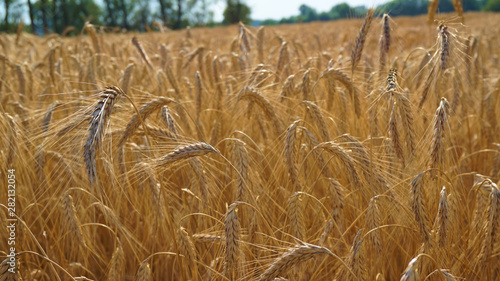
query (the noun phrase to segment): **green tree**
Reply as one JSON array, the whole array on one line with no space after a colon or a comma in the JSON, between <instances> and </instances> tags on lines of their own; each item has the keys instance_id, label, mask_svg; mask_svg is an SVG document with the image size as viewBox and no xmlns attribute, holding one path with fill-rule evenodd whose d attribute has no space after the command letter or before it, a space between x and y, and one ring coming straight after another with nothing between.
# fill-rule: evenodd
<instances>
[{"instance_id":1,"label":"green tree","mask_svg":"<svg viewBox=\"0 0 500 281\"><path fill-rule=\"evenodd\" d=\"M0 31L15 32L18 24L22 17L21 15L22 13L23 3L17 0L3 0L3 6L5 14L3 16L3 20L0 20Z\"/></svg>"},{"instance_id":2,"label":"green tree","mask_svg":"<svg viewBox=\"0 0 500 281\"><path fill-rule=\"evenodd\" d=\"M5 14L3 23L7 30L9 27L9 17L10 7L13 2L13 0L4 0L4 2Z\"/></svg>"},{"instance_id":3,"label":"green tree","mask_svg":"<svg viewBox=\"0 0 500 281\"><path fill-rule=\"evenodd\" d=\"M500 11L500 0L489 0L485 5L483 8L484 11Z\"/></svg>"},{"instance_id":4,"label":"green tree","mask_svg":"<svg viewBox=\"0 0 500 281\"><path fill-rule=\"evenodd\" d=\"M107 25L116 26L115 11L114 12L115 8L114 9L115 3L111 0L104 0L105 2L107 15L106 16L107 21L105 22Z\"/></svg>"},{"instance_id":5,"label":"green tree","mask_svg":"<svg viewBox=\"0 0 500 281\"><path fill-rule=\"evenodd\" d=\"M347 18L351 16L355 15L355 10L352 8L346 3L340 3L342 4L335 5L335 6L331 8L330 12L333 16L335 19L342 18Z\"/></svg>"},{"instance_id":6,"label":"green tree","mask_svg":"<svg viewBox=\"0 0 500 281\"><path fill-rule=\"evenodd\" d=\"M328 21L333 19L333 15L329 12L321 12L318 16L318 20L321 21Z\"/></svg>"},{"instance_id":7,"label":"green tree","mask_svg":"<svg viewBox=\"0 0 500 281\"><path fill-rule=\"evenodd\" d=\"M299 7L300 17L300 19L304 22L309 22L318 20L318 15L317 11L313 8L304 4Z\"/></svg>"},{"instance_id":8,"label":"green tree","mask_svg":"<svg viewBox=\"0 0 500 281\"><path fill-rule=\"evenodd\" d=\"M55 11L53 8L53 2L48 2L45 0L38 0L32 4L33 20L32 25L34 28L31 32L38 34L43 34L48 32L49 30L61 32L68 26L73 26L76 30L80 30L84 27L84 22L88 20L94 24L101 25L102 12L100 7L92 0L65 0L65 8L63 5L63 0L60 1L61 5L56 5ZM63 13L67 13L67 24L62 15ZM54 10L56 17L60 18L54 22Z\"/></svg>"},{"instance_id":9,"label":"green tree","mask_svg":"<svg viewBox=\"0 0 500 281\"><path fill-rule=\"evenodd\" d=\"M159 0L160 10L161 19L164 25L167 25L169 19L169 15L172 8L172 2L169 0Z\"/></svg>"},{"instance_id":10,"label":"green tree","mask_svg":"<svg viewBox=\"0 0 500 281\"><path fill-rule=\"evenodd\" d=\"M250 16L251 12L251 9L247 5L243 3L242 4L240 0L227 0L227 5L223 13L223 23L226 24L233 24L237 23L241 21L245 24L250 24L251 22Z\"/></svg>"},{"instance_id":11,"label":"green tree","mask_svg":"<svg viewBox=\"0 0 500 281\"><path fill-rule=\"evenodd\" d=\"M209 8L214 2L214 0L189 0L187 5L189 12L189 19L190 25L197 26L214 25L214 19L213 21L214 14Z\"/></svg>"}]
</instances>

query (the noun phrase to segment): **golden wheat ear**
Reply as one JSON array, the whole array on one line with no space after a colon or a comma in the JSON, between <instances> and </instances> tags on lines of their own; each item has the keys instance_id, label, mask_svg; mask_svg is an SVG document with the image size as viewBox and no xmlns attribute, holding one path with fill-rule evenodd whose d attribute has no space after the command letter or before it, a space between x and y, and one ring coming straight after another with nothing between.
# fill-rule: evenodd
<instances>
[{"instance_id":1,"label":"golden wheat ear","mask_svg":"<svg viewBox=\"0 0 500 281\"><path fill-rule=\"evenodd\" d=\"M333 255L331 251L326 248L310 244L306 244L292 248L291 248L280 257L273 262L258 279L258 281L270 281L274 280L291 268L316 256L321 255Z\"/></svg>"},{"instance_id":2,"label":"golden wheat ear","mask_svg":"<svg viewBox=\"0 0 500 281\"><path fill-rule=\"evenodd\" d=\"M102 143L102 139L105 133L105 129L112 111L114 105L117 100L123 93L121 89L117 87L109 87L99 93L100 98L94 108L91 114L90 124L86 141L84 145L84 152L83 154L88 178L91 184L96 181L96 151Z\"/></svg>"}]
</instances>

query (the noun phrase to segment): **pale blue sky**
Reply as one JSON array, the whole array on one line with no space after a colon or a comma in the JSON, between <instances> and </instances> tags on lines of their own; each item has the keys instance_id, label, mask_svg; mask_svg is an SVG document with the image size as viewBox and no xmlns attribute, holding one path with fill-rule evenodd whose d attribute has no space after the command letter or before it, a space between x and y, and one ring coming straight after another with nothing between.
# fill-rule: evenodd
<instances>
[{"instance_id":1,"label":"pale blue sky","mask_svg":"<svg viewBox=\"0 0 500 281\"><path fill-rule=\"evenodd\" d=\"M298 9L300 5L305 4L314 8L319 12L330 10L330 8L340 3L346 2L351 6L356 6L363 5L370 7L388 2L390 0L308 0L244 0L244 2L251 7L252 11L251 17L254 19L260 20L272 18L273 19L280 19L284 17L288 17L299 13ZM227 2L219 0L214 7L214 16L216 21L222 20L222 13Z\"/></svg>"}]
</instances>

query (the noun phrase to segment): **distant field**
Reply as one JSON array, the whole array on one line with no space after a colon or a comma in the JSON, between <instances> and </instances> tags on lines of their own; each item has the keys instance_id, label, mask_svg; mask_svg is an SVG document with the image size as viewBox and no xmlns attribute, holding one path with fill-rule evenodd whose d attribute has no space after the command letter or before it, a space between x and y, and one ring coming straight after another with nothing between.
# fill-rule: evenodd
<instances>
[{"instance_id":1,"label":"distant field","mask_svg":"<svg viewBox=\"0 0 500 281\"><path fill-rule=\"evenodd\" d=\"M379 16L340 21L255 28L238 26L133 34L105 33L99 26L87 25L78 37L47 36L40 38L27 34L0 35L0 221L4 230L0 231L0 280L430 280L500 280L500 143L500 67L500 15L474 13L465 15L465 26L450 14L429 25L426 17L393 18ZM11 252L17 253L15 269L10 261Z\"/></svg>"}]
</instances>

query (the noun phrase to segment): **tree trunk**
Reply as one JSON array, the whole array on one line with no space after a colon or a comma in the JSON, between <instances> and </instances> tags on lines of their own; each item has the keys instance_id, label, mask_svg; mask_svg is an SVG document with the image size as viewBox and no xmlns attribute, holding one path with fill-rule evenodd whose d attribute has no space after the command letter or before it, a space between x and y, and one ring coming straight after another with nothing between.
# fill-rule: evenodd
<instances>
[{"instance_id":1,"label":"tree trunk","mask_svg":"<svg viewBox=\"0 0 500 281\"><path fill-rule=\"evenodd\" d=\"M108 17L110 20L110 25L114 27L115 25L116 27L116 23L111 6L110 0L105 0L106 4L107 14L108 12Z\"/></svg>"},{"instance_id":2,"label":"tree trunk","mask_svg":"<svg viewBox=\"0 0 500 281\"><path fill-rule=\"evenodd\" d=\"M58 21L57 12L57 5L56 0L53 0L52 3L52 12L53 30L54 32L59 33L57 21Z\"/></svg>"},{"instance_id":3,"label":"tree trunk","mask_svg":"<svg viewBox=\"0 0 500 281\"><path fill-rule=\"evenodd\" d=\"M127 21L128 16L127 12L127 8L125 4L125 0L120 0L121 6L122 6L123 16L123 27L128 30L129 29L128 20Z\"/></svg>"},{"instance_id":4,"label":"tree trunk","mask_svg":"<svg viewBox=\"0 0 500 281\"><path fill-rule=\"evenodd\" d=\"M31 2L31 0L28 0L29 15L30 19L30 23L31 29L33 34L36 34L36 27L34 21L34 13L33 6Z\"/></svg>"},{"instance_id":5,"label":"tree trunk","mask_svg":"<svg viewBox=\"0 0 500 281\"><path fill-rule=\"evenodd\" d=\"M237 0L236 3L236 19L235 23L239 23L241 20L241 5L240 0Z\"/></svg>"},{"instance_id":6,"label":"tree trunk","mask_svg":"<svg viewBox=\"0 0 500 281\"><path fill-rule=\"evenodd\" d=\"M163 25L166 25L167 20L166 11L166 6L164 1L166 0L159 0L160 7L161 11L161 15L163 23Z\"/></svg>"},{"instance_id":7,"label":"tree trunk","mask_svg":"<svg viewBox=\"0 0 500 281\"><path fill-rule=\"evenodd\" d=\"M47 19L46 10L46 4L47 6L46 0L41 0L41 6L42 20L43 30L43 34L46 34L48 31Z\"/></svg>"},{"instance_id":8,"label":"tree trunk","mask_svg":"<svg viewBox=\"0 0 500 281\"><path fill-rule=\"evenodd\" d=\"M177 0L177 14L176 29L180 29L181 28L182 20L182 9L181 0Z\"/></svg>"},{"instance_id":9,"label":"tree trunk","mask_svg":"<svg viewBox=\"0 0 500 281\"><path fill-rule=\"evenodd\" d=\"M63 30L68 27L69 23L68 15L67 2L66 0L61 0L61 5L63 16L63 26L62 30Z\"/></svg>"},{"instance_id":10,"label":"tree trunk","mask_svg":"<svg viewBox=\"0 0 500 281\"><path fill-rule=\"evenodd\" d=\"M11 2L11 0L4 0L5 8L5 17L4 22L6 29L7 31L9 26L8 20L9 14L9 10Z\"/></svg>"}]
</instances>

